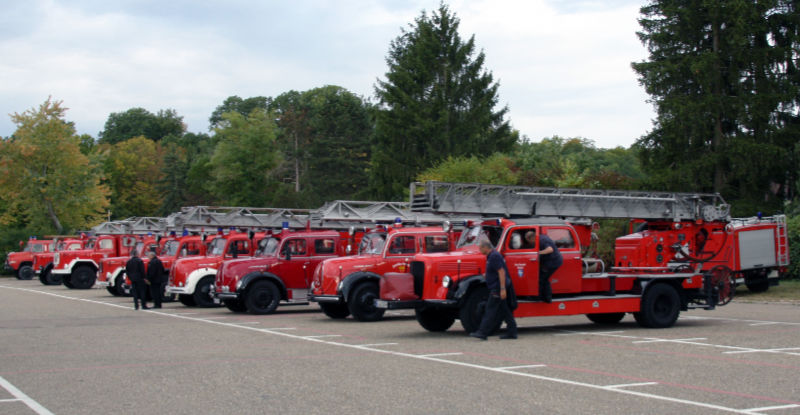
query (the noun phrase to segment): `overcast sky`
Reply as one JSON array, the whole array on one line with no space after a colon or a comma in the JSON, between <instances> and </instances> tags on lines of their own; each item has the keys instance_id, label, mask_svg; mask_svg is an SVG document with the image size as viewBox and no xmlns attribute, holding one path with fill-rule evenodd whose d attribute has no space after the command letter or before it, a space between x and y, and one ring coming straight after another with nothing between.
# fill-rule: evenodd
<instances>
[{"instance_id":1,"label":"overcast sky","mask_svg":"<svg viewBox=\"0 0 800 415\"><path fill-rule=\"evenodd\" d=\"M0 18L0 136L10 136L16 128L7 115L37 106L51 96L68 106L67 120L74 121L78 132L98 136L109 114L140 106L152 112L172 108L182 116L190 132L207 132L210 113L229 96L275 96L292 89L300 91L326 85L338 85L373 100L375 80L384 77L389 43L423 10L436 10L440 0L334 0L329 1L159 0L5 0ZM651 128L654 112L629 63L646 59L646 51L636 37L638 11L644 1L616 0L450 0L449 5L461 20L460 33L465 38L474 34L477 46L487 54L485 66L500 83L500 103L508 106L511 125L534 142L553 135L591 139L600 147L628 146Z\"/></svg>"}]
</instances>

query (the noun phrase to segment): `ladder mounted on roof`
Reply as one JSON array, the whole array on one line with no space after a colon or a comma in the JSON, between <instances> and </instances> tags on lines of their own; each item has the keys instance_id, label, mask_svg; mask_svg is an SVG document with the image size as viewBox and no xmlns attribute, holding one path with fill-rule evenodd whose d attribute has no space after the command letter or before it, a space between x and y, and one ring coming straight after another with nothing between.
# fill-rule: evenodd
<instances>
[{"instance_id":1,"label":"ladder mounted on roof","mask_svg":"<svg viewBox=\"0 0 800 415\"><path fill-rule=\"evenodd\" d=\"M654 220L685 220L730 221L729 207L719 194L661 192L533 187L496 185L473 183L453 183L430 181L410 183L411 210L417 212L475 214L486 216L524 217L541 216L604 218L634 218Z\"/></svg>"},{"instance_id":2,"label":"ladder mounted on roof","mask_svg":"<svg viewBox=\"0 0 800 415\"><path fill-rule=\"evenodd\" d=\"M346 201L340 200L327 203L320 208L311 212L310 217L312 227L335 228L343 229L356 224L388 224L395 223L399 218L405 225L426 226L441 226L445 220L459 220L474 219L476 215L469 216L437 212L411 211L409 203L401 202Z\"/></svg>"},{"instance_id":3,"label":"ladder mounted on roof","mask_svg":"<svg viewBox=\"0 0 800 415\"><path fill-rule=\"evenodd\" d=\"M184 230L196 232L208 232L215 231L219 228L229 228L263 230L270 228L279 228L285 225L291 228L305 228L310 210L302 209L231 207L199 206L182 207L181 211L169 216L167 222L167 228L171 230Z\"/></svg>"},{"instance_id":4,"label":"ladder mounted on roof","mask_svg":"<svg viewBox=\"0 0 800 415\"><path fill-rule=\"evenodd\" d=\"M167 224L166 218L156 217L132 217L121 220L105 222L96 226L91 229L91 234L107 234L111 235L116 234L134 234L141 235L151 233L155 234L166 230Z\"/></svg>"}]
</instances>

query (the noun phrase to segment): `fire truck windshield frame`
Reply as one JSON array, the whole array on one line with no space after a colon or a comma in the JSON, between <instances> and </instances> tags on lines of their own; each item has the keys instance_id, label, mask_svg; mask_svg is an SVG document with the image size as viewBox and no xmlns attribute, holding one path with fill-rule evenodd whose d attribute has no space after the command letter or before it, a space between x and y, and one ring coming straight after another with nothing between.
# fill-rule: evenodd
<instances>
[{"instance_id":1,"label":"fire truck windshield frame","mask_svg":"<svg viewBox=\"0 0 800 415\"><path fill-rule=\"evenodd\" d=\"M170 240L165 243L163 250L162 255L167 256L175 256L177 252L180 245L180 242L177 240Z\"/></svg>"},{"instance_id":2,"label":"fire truck windshield frame","mask_svg":"<svg viewBox=\"0 0 800 415\"><path fill-rule=\"evenodd\" d=\"M209 243L208 247L208 251L210 256L219 256L223 255L225 249L226 243L226 239L219 237L217 237Z\"/></svg>"},{"instance_id":3,"label":"fire truck windshield frame","mask_svg":"<svg viewBox=\"0 0 800 415\"><path fill-rule=\"evenodd\" d=\"M256 256L271 256L275 254L279 245L279 239L272 237L268 237L259 241Z\"/></svg>"},{"instance_id":4,"label":"fire truck windshield frame","mask_svg":"<svg viewBox=\"0 0 800 415\"><path fill-rule=\"evenodd\" d=\"M457 243L457 249L469 246L477 246L480 241L486 239L490 241L496 247L502 233L503 231L502 227L484 226L476 225L462 232Z\"/></svg>"},{"instance_id":5,"label":"fire truck windshield frame","mask_svg":"<svg viewBox=\"0 0 800 415\"><path fill-rule=\"evenodd\" d=\"M378 255L382 254L385 243L386 233L375 233L373 234L369 234L363 237L359 246L359 254L374 255Z\"/></svg>"}]
</instances>

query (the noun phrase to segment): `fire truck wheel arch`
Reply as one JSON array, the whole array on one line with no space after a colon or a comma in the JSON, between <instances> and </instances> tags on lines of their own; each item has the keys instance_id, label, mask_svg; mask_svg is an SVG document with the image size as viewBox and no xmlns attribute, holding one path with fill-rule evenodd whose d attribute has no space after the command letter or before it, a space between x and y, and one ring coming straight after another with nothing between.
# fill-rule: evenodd
<instances>
[{"instance_id":1,"label":"fire truck wheel arch","mask_svg":"<svg viewBox=\"0 0 800 415\"><path fill-rule=\"evenodd\" d=\"M352 290L355 287L361 283L367 281L374 281L379 283L380 279L380 275L373 273L360 271L362 272L357 272L347 275L343 280L342 287L339 293L341 294L344 301L347 301Z\"/></svg>"},{"instance_id":2,"label":"fire truck wheel arch","mask_svg":"<svg viewBox=\"0 0 800 415\"><path fill-rule=\"evenodd\" d=\"M40 282L44 285L61 285L61 280L60 276L56 275L51 272L54 264L50 263L44 267L42 271L39 275Z\"/></svg>"},{"instance_id":3,"label":"fire truck wheel arch","mask_svg":"<svg viewBox=\"0 0 800 415\"><path fill-rule=\"evenodd\" d=\"M263 272L253 272L242 277L241 281L241 285L237 292L241 293L245 293L247 289L257 282L263 280L268 280L274 283L279 289L282 300L288 300L287 288L281 279L275 274Z\"/></svg>"},{"instance_id":4,"label":"fire truck wheel arch","mask_svg":"<svg viewBox=\"0 0 800 415\"><path fill-rule=\"evenodd\" d=\"M217 270L213 268L200 268L191 272L186 279L184 287L187 291L181 294L187 294L189 295L194 294L198 282L203 278L207 276L215 277Z\"/></svg>"},{"instance_id":5,"label":"fire truck wheel arch","mask_svg":"<svg viewBox=\"0 0 800 415\"><path fill-rule=\"evenodd\" d=\"M483 275L474 275L462 279L458 282L458 286L453 297L453 299L459 302L459 305L461 305L467 295L474 287L485 286L485 279Z\"/></svg>"}]
</instances>

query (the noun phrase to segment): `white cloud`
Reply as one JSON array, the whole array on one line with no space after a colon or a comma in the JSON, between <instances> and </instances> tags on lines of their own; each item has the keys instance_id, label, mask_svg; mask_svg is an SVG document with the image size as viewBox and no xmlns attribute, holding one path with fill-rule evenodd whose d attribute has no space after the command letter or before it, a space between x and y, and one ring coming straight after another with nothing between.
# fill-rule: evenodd
<instances>
[{"instance_id":1,"label":"white cloud","mask_svg":"<svg viewBox=\"0 0 800 415\"><path fill-rule=\"evenodd\" d=\"M0 38L0 113L20 112L40 104L50 95L72 108L67 114L81 133L98 134L109 114L140 106L152 111L173 107L193 131L206 131L209 113L228 96L277 95L291 89L302 90L333 83L370 98L376 78L383 78L389 42L425 8L429 11L438 7L438 0L419 0L415 2L359 1L323 2L305 1L269 3L235 2L176 3L162 6L160 2L131 1L126 3L86 1L82 3L42 0L33 7L23 0L10 6L14 22ZM550 135L581 136L595 140L599 146L629 145L649 128L653 113L629 63L644 58L646 53L635 37L639 4L621 0L614 3L577 1L480 1L454 1L450 6L460 19L463 38L475 34L477 46L487 53L486 66L500 83L500 101L509 105L512 125L534 141ZM8 136L15 128L7 117L0 117L0 135Z\"/></svg>"}]
</instances>

